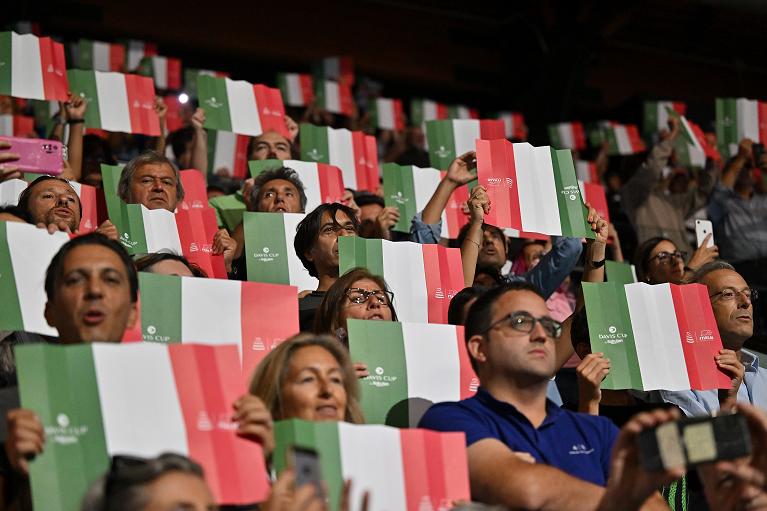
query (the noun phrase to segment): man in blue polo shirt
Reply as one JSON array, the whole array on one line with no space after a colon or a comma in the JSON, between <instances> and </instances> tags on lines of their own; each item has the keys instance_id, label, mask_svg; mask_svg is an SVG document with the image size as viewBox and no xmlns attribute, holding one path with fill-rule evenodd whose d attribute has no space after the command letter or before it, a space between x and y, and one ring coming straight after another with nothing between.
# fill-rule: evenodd
<instances>
[{"instance_id":1,"label":"man in blue polo shirt","mask_svg":"<svg viewBox=\"0 0 767 511\"><path fill-rule=\"evenodd\" d=\"M515 508L576 510L595 509L601 504L610 469L612 448L619 431L607 418L576 413L560 408L546 398L547 383L556 370L556 344L562 333L562 324L550 318L544 299L535 287L527 283L516 283L492 289L478 298L469 311L465 327L465 338L473 367L482 384L476 396L459 402L434 404L421 419L420 427L441 431L462 431L466 434L472 496L479 501Z\"/></svg>"}]
</instances>

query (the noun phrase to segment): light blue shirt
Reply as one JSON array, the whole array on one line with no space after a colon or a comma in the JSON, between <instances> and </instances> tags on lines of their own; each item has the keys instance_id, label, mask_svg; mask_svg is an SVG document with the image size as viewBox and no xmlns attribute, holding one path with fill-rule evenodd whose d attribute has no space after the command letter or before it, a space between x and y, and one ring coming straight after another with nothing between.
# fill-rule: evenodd
<instances>
[{"instance_id":1,"label":"light blue shirt","mask_svg":"<svg viewBox=\"0 0 767 511\"><path fill-rule=\"evenodd\" d=\"M746 350L741 350L741 361L745 367L744 379L738 390L737 401L743 403L749 403L767 412L767 370L760 367L757 355ZM703 391L694 390L678 391L659 391L660 396L664 402L676 405L688 416L699 416L710 415L719 410L718 391L716 389Z\"/></svg>"}]
</instances>

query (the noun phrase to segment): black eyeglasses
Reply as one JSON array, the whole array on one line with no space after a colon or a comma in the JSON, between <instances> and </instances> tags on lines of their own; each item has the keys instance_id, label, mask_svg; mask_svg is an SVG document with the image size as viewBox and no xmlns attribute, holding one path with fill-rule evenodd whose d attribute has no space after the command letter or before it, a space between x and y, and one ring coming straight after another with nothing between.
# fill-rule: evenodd
<instances>
[{"instance_id":1,"label":"black eyeglasses","mask_svg":"<svg viewBox=\"0 0 767 511\"><path fill-rule=\"evenodd\" d=\"M371 296L375 298L378 304L384 306L389 306L393 299L393 295L390 291L374 290L371 291L360 288L348 288L345 293L350 301L355 304L363 304L367 302Z\"/></svg>"},{"instance_id":2,"label":"black eyeglasses","mask_svg":"<svg viewBox=\"0 0 767 511\"><path fill-rule=\"evenodd\" d=\"M758 294L757 290L749 288L744 289L739 291L733 288L726 288L721 291L710 296L711 300L718 296L722 301L729 301L734 300L737 296L742 294L748 301L752 303L758 299Z\"/></svg>"},{"instance_id":3,"label":"black eyeglasses","mask_svg":"<svg viewBox=\"0 0 767 511\"><path fill-rule=\"evenodd\" d=\"M562 323L548 317L537 318L526 312L525 311L514 312L494 322L481 332L483 334L499 325L504 332L509 334L511 329L525 333L531 333L535 327L536 323L540 323L547 335L553 338L559 338L562 333Z\"/></svg>"},{"instance_id":4,"label":"black eyeglasses","mask_svg":"<svg viewBox=\"0 0 767 511\"><path fill-rule=\"evenodd\" d=\"M681 251L670 252L662 251L657 254L649 259L648 263L654 259L657 259L660 264L666 264L670 262L671 258L676 258L684 261L687 256L687 252Z\"/></svg>"}]
</instances>

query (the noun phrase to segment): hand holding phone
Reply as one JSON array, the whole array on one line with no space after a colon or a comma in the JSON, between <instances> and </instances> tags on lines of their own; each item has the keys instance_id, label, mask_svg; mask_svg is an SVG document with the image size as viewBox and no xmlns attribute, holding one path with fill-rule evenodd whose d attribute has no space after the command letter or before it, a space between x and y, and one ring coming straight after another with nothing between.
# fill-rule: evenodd
<instances>
[{"instance_id":1,"label":"hand holding phone","mask_svg":"<svg viewBox=\"0 0 767 511\"><path fill-rule=\"evenodd\" d=\"M19 156L18 160L14 161L13 164L19 171L39 174L58 175L63 171L64 145L62 142L54 140L12 137L0 137L0 140L10 143L10 151Z\"/></svg>"},{"instance_id":2,"label":"hand holding phone","mask_svg":"<svg viewBox=\"0 0 767 511\"><path fill-rule=\"evenodd\" d=\"M709 234L711 235L706 246L710 247L714 245L713 233L713 229L712 222L708 220L699 220L699 219L695 221L696 233L697 244L698 248L700 248Z\"/></svg>"},{"instance_id":3,"label":"hand holding phone","mask_svg":"<svg viewBox=\"0 0 767 511\"><path fill-rule=\"evenodd\" d=\"M319 455L316 450L312 449L293 446L291 450L292 462L292 467L295 474L295 487L299 488L305 485L311 485L315 487L315 494L320 497L324 498L324 492L320 466Z\"/></svg>"}]
</instances>

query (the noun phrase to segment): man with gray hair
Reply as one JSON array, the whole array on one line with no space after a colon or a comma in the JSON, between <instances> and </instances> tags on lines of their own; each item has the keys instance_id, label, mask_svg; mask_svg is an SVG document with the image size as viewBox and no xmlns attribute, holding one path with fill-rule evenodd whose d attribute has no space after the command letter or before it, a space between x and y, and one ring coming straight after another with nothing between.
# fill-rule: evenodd
<instances>
[{"instance_id":1,"label":"man with gray hair","mask_svg":"<svg viewBox=\"0 0 767 511\"><path fill-rule=\"evenodd\" d=\"M118 187L118 195L125 202L129 204L141 204L150 209L165 209L171 212L175 211L177 203L183 199L184 191L180 178L179 171L168 158L154 151L146 151L129 161L122 171Z\"/></svg>"},{"instance_id":2,"label":"man with gray hair","mask_svg":"<svg viewBox=\"0 0 767 511\"><path fill-rule=\"evenodd\" d=\"M752 404L767 411L767 370L760 367L757 355L743 348L744 342L753 336L753 302L757 297L756 291L750 288L745 280L730 264L720 261L713 261L702 266L693 274L692 281L706 286L724 348L716 358L719 365L723 367L723 359L729 355L723 352L732 350L737 358L736 371L732 389L725 391L710 390L704 391L689 390L685 391L659 391L661 399L678 407L688 416L710 415L719 410L721 406L733 406L735 401Z\"/></svg>"}]
</instances>

